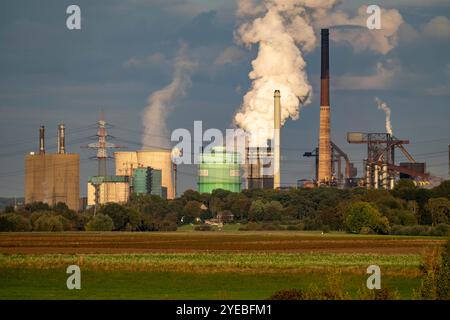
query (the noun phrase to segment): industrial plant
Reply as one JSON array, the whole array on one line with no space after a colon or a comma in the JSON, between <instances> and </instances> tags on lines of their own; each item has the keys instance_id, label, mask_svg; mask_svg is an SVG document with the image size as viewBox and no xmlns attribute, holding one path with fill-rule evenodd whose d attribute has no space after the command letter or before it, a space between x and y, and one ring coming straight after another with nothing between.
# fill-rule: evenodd
<instances>
[{"instance_id":1,"label":"industrial plant","mask_svg":"<svg viewBox=\"0 0 450 320\"><path fill-rule=\"evenodd\" d=\"M321 29L321 40L320 112L318 145L309 152L303 153L304 157L314 158L315 174L313 180L299 179L296 187L336 187L340 188L363 187L370 189L393 189L398 178L409 178L422 185L427 184L430 176L426 171L425 163L417 163L404 146L410 141L396 138L391 132L383 133L347 132L347 140L349 144L367 144L367 156L364 160L363 175L358 178L356 168L347 155L332 139L331 132L330 73L329 40L329 29ZM89 176L87 186L87 207L96 207L108 203L126 203L132 194L156 195L168 199L174 199L177 195L177 166L172 160L171 149L155 148L133 151L116 151L111 158L106 150L113 148L123 148L108 141L107 124L102 115L97 123L97 141L84 147L97 150L98 172L95 176ZM283 92L274 87L273 98L273 137L268 140L267 147L251 145L247 136L243 154L236 150L230 150L225 146L216 146L200 154L197 171L198 189L199 193L210 193L218 189L239 192L243 189L284 189L281 179L281 99ZM75 211L80 209L79 200L79 154L66 154L65 141L65 127L62 123L58 127L57 150L56 154L46 154L45 149L45 129L43 125L40 129L38 154L31 153L25 157L25 203L40 201L53 205L62 202ZM400 150L409 161L395 164L395 150ZM107 163L108 158L114 159L115 168L114 175L108 174Z\"/></svg>"},{"instance_id":2,"label":"industrial plant","mask_svg":"<svg viewBox=\"0 0 450 320\"><path fill-rule=\"evenodd\" d=\"M41 126L39 132L39 153L32 152L25 157L25 203L38 202L43 202L52 206L60 202L66 203L69 208L73 210L78 210L80 194L79 185L79 162L80 158L78 154L67 154L65 148L65 128L63 124L58 125L57 149L57 153L51 154L46 153L45 144L45 127Z\"/></svg>"}]
</instances>

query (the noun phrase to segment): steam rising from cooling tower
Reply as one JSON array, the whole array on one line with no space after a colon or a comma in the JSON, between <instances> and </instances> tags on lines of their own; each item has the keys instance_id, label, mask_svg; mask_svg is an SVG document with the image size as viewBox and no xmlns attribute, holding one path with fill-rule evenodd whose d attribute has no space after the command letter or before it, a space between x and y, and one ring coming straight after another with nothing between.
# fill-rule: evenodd
<instances>
[{"instance_id":1,"label":"steam rising from cooling tower","mask_svg":"<svg viewBox=\"0 0 450 320\"><path fill-rule=\"evenodd\" d=\"M148 147L169 148L169 135L166 123L168 116L172 110L175 102L186 94L186 90L191 86L191 81L190 74L195 68L197 64L188 58L187 53L187 45L182 44L174 63L173 78L171 83L165 87L152 93L148 99L148 104L145 110L143 119L144 133L142 137L142 142L143 148Z\"/></svg>"},{"instance_id":2,"label":"steam rising from cooling tower","mask_svg":"<svg viewBox=\"0 0 450 320\"><path fill-rule=\"evenodd\" d=\"M334 0L313 1L305 0L266 0L261 3L256 4L248 0L240 0L238 4L238 15L252 19L240 25L236 35L238 41L247 46L258 44L258 55L252 62L252 71L248 74L252 82L250 90L245 94L241 107L234 120L237 125L250 133L252 146L264 146L267 140L272 138L273 120L273 93L276 89L282 91L281 112L281 124L283 125L288 118L298 119L300 106L310 103L311 86L308 81L305 69L306 65L302 51L310 51L315 48L316 39L311 22L311 16L312 12L329 8L334 4Z\"/></svg>"},{"instance_id":3,"label":"steam rising from cooling tower","mask_svg":"<svg viewBox=\"0 0 450 320\"><path fill-rule=\"evenodd\" d=\"M392 135L393 131L392 132L391 117L391 110L386 103L382 101L377 97L376 96L375 100L378 106L378 109L384 111L386 117L385 124L386 128L386 132Z\"/></svg>"}]
</instances>

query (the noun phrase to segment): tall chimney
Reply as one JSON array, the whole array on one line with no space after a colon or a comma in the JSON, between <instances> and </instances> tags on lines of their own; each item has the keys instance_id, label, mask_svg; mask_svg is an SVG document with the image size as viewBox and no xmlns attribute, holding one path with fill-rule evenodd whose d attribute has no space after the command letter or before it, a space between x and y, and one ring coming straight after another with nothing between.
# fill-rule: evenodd
<instances>
[{"instance_id":1,"label":"tall chimney","mask_svg":"<svg viewBox=\"0 0 450 320\"><path fill-rule=\"evenodd\" d=\"M45 128L44 126L40 126L39 135L39 154L45 154Z\"/></svg>"},{"instance_id":2,"label":"tall chimney","mask_svg":"<svg viewBox=\"0 0 450 320\"><path fill-rule=\"evenodd\" d=\"M281 114L280 91L275 89L274 96L274 144L273 148L274 156L274 189L281 188L280 165L280 138L281 118Z\"/></svg>"},{"instance_id":3,"label":"tall chimney","mask_svg":"<svg viewBox=\"0 0 450 320\"><path fill-rule=\"evenodd\" d=\"M59 124L58 127L58 141L57 153L60 154L65 154L65 128L64 124Z\"/></svg>"},{"instance_id":4,"label":"tall chimney","mask_svg":"<svg viewBox=\"0 0 450 320\"><path fill-rule=\"evenodd\" d=\"M320 112L319 148L319 159L318 182L319 184L328 184L331 179L331 143L330 120L329 82L329 29L321 29L321 79Z\"/></svg>"}]
</instances>

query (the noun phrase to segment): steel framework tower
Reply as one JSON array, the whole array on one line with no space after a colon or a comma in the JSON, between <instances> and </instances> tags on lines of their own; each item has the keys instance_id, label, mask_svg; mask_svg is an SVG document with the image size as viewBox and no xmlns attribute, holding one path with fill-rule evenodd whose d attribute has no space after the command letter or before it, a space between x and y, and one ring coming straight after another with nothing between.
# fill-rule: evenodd
<instances>
[{"instance_id":1,"label":"steel framework tower","mask_svg":"<svg viewBox=\"0 0 450 320\"><path fill-rule=\"evenodd\" d=\"M113 158L108 155L107 149L116 148L124 148L111 143L107 142L107 138L111 136L107 132L107 123L104 119L103 113L101 113L100 118L97 123L97 127L98 129L96 137L98 141L87 145L86 148L97 149L97 155L91 158L98 160L98 176L107 176L107 159Z\"/></svg>"}]
</instances>

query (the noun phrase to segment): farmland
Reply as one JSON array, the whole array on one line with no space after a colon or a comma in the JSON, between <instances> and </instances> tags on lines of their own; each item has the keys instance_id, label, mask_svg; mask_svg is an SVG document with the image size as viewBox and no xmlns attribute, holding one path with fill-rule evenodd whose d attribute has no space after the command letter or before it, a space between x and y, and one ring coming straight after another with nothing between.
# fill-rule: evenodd
<instances>
[{"instance_id":1,"label":"farmland","mask_svg":"<svg viewBox=\"0 0 450 320\"><path fill-rule=\"evenodd\" d=\"M312 285L326 287L328 275L339 269L346 289L353 296L365 284L367 266L374 264L381 266L383 286L399 292L401 298L411 298L412 290L420 285L419 266L425 253L444 242L442 238L375 236L359 236L336 233L323 235L316 232L194 232L185 231L166 233L0 233L0 299L37 299L47 298L72 299L129 298L142 299L265 299L278 290L293 288L307 289ZM72 264L78 264L82 271L82 290L74 292L65 288L66 275L65 268Z\"/></svg>"}]
</instances>

